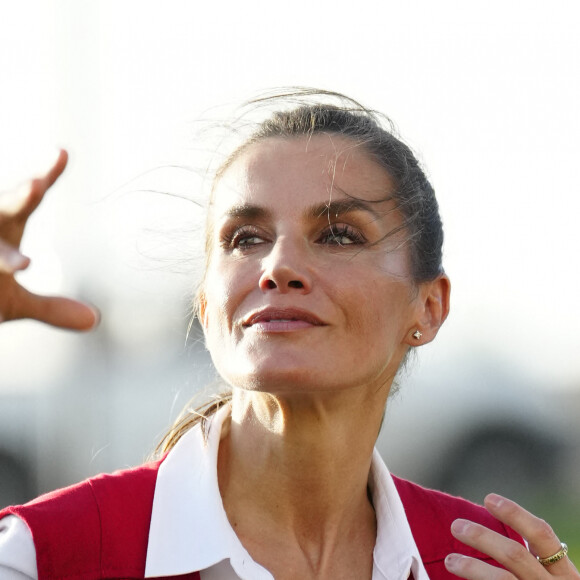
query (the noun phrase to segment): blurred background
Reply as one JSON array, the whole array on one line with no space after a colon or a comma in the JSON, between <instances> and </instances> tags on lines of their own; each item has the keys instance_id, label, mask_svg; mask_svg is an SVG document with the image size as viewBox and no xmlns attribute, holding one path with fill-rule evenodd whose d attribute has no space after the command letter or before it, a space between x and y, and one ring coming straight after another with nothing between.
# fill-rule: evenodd
<instances>
[{"instance_id":1,"label":"blurred background","mask_svg":"<svg viewBox=\"0 0 580 580\"><path fill-rule=\"evenodd\" d=\"M580 263L578 156L580 152L580 64L579 7L577 1L382 1L202 2L176 1L1 0L0 13L0 192L46 167L60 146L70 151L70 165L30 223L23 249L33 262L21 279L32 288L48 293L62 292L94 302L102 311L101 328L87 335L67 333L26 321L0 325L0 505L19 501L100 472L137 464L144 459L184 404L215 376L195 325L186 340L191 296L199 270L202 212L199 174L185 169L196 155L195 126L200 116L216 117L213 106L240 102L261 90L277 86L306 85L341 91L389 115L423 162L437 191L446 230L445 265L453 283L452 313L436 342L422 349L400 378L401 388L390 404L378 445L394 473L480 501L487 491L504 491L550 521L572 548L580 548L580 359Z\"/></svg>"}]
</instances>

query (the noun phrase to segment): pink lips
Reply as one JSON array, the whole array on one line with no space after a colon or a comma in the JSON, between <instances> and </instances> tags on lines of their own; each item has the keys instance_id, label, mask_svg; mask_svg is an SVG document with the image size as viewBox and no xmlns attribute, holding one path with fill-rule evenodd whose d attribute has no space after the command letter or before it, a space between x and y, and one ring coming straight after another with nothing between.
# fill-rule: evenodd
<instances>
[{"instance_id":1,"label":"pink lips","mask_svg":"<svg viewBox=\"0 0 580 580\"><path fill-rule=\"evenodd\" d=\"M247 328L250 327L255 330L263 332L288 332L300 330L317 326L321 326L325 325L317 316L305 310L292 308L275 308L270 307L256 311L245 318L242 325Z\"/></svg>"}]
</instances>

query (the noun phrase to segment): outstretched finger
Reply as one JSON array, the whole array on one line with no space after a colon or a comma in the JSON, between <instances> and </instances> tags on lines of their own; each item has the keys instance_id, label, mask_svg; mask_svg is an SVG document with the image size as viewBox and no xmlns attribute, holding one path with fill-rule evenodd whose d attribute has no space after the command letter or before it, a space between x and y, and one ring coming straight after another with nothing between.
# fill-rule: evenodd
<instances>
[{"instance_id":1,"label":"outstretched finger","mask_svg":"<svg viewBox=\"0 0 580 580\"><path fill-rule=\"evenodd\" d=\"M547 558L559 552L562 546L560 541L548 523L532 514L514 502L496 494L489 494L485 499L485 506L492 515L513 529L527 540L531 553L541 558ZM574 578L580 578L574 566L567 556L545 568L553 574L560 575L574 573Z\"/></svg>"},{"instance_id":2,"label":"outstretched finger","mask_svg":"<svg viewBox=\"0 0 580 580\"><path fill-rule=\"evenodd\" d=\"M24 289L20 289L22 293L19 303L18 311L14 313L14 319L28 318L40 321L59 328L81 331L91 330L98 325L100 318L98 311L93 307L78 301L63 297L41 296L31 293Z\"/></svg>"},{"instance_id":3,"label":"outstretched finger","mask_svg":"<svg viewBox=\"0 0 580 580\"><path fill-rule=\"evenodd\" d=\"M3 221L7 218L14 218L25 221L38 206L47 190L53 185L64 170L67 164L68 159L68 155L66 151L61 149L51 166L45 173L28 181L12 192L4 192L2 195L0 209L0 217Z\"/></svg>"},{"instance_id":4,"label":"outstretched finger","mask_svg":"<svg viewBox=\"0 0 580 580\"><path fill-rule=\"evenodd\" d=\"M28 193L25 197L23 206L18 216L26 220L30 215L38 206L47 190L53 185L64 170L68 161L68 155L66 151L61 149L55 162L45 174L31 180L29 184L29 189Z\"/></svg>"},{"instance_id":5,"label":"outstretched finger","mask_svg":"<svg viewBox=\"0 0 580 580\"><path fill-rule=\"evenodd\" d=\"M445 560L445 566L447 570L457 577L467 580L516 580L516 577L510 572L473 557L469 557L458 553L452 553L447 556ZM525 580L538 580L535 578L529 578L527 576Z\"/></svg>"}]
</instances>

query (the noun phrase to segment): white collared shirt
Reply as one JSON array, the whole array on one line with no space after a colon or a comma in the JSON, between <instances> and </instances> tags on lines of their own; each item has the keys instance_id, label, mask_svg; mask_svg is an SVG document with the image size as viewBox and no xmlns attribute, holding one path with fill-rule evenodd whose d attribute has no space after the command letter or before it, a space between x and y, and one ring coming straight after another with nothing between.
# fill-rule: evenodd
<instances>
[{"instance_id":1,"label":"white collared shirt","mask_svg":"<svg viewBox=\"0 0 580 580\"><path fill-rule=\"evenodd\" d=\"M202 580L208 578L256 580L273 580L273 576L253 560L243 546L229 523L219 492L217 474L217 455L223 422L229 416L229 407L225 406L211 420L207 443L203 441L201 427L197 426L181 438L176 446L161 465L156 483L146 565L146 577L183 574L195 570L205 570L208 575L202 574ZM428 580L394 483L380 455L375 449L368 482L377 518L377 540L374 551L373 580L406 580L412 570L415 580Z\"/></svg>"},{"instance_id":2,"label":"white collared shirt","mask_svg":"<svg viewBox=\"0 0 580 580\"><path fill-rule=\"evenodd\" d=\"M145 578L182 574L200 570L202 580L273 580L272 574L254 561L242 545L229 522L222 503L217 480L217 458L222 424L229 414L229 406L225 406L211 418L207 442L203 438L200 424L193 428L182 437L160 466L156 481L146 563ZM419 555L400 499L391 476L376 449L373 454L369 480L369 486L377 520L377 539L373 554L373 580L406 580L412 571L415 580L429 580ZM14 515L0 520L0 577L4 580L37 579L34 547L29 529Z\"/></svg>"}]
</instances>

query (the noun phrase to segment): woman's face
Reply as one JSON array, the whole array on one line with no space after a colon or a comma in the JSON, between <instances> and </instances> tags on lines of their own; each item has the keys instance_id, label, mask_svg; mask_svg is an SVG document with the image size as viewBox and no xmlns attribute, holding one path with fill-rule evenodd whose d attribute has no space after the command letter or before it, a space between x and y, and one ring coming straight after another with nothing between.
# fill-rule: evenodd
<instances>
[{"instance_id":1,"label":"woman's face","mask_svg":"<svg viewBox=\"0 0 580 580\"><path fill-rule=\"evenodd\" d=\"M201 312L208 347L219 373L233 386L276 393L324 391L360 387L387 389L412 339L418 312L417 288L412 281L404 231L386 236L401 224L401 216L387 198L393 187L389 175L359 146L348 138L319 134L309 138L269 138L248 147L225 172L216 187L211 212L210 245L212 249L204 285Z\"/></svg>"}]
</instances>

